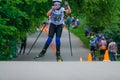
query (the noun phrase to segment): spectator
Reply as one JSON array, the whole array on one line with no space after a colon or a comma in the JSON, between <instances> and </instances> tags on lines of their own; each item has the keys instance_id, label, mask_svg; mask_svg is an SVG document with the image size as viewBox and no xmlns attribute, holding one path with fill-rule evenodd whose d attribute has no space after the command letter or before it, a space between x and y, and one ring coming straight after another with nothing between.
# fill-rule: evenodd
<instances>
[{"instance_id":1,"label":"spectator","mask_svg":"<svg viewBox=\"0 0 120 80\"><path fill-rule=\"evenodd\" d=\"M100 48L99 47L98 42L99 44L99 39L97 34L95 34L94 37L95 37L94 40L96 45L96 49Z\"/></svg>"},{"instance_id":2,"label":"spectator","mask_svg":"<svg viewBox=\"0 0 120 80\"><path fill-rule=\"evenodd\" d=\"M77 19L73 21L75 22L72 23L72 28L74 29L78 27L80 23L80 21L81 20Z\"/></svg>"},{"instance_id":3,"label":"spectator","mask_svg":"<svg viewBox=\"0 0 120 80\"><path fill-rule=\"evenodd\" d=\"M110 60L112 61L116 61L116 56L118 48L117 47L116 43L112 41L114 40L110 39L110 42L108 46L109 56L110 54Z\"/></svg>"},{"instance_id":4,"label":"spectator","mask_svg":"<svg viewBox=\"0 0 120 80\"><path fill-rule=\"evenodd\" d=\"M20 56L22 51L23 49L23 53L21 54L25 54L26 46L27 42L27 38L23 38L25 39L21 39L21 45L19 53Z\"/></svg>"},{"instance_id":5,"label":"spectator","mask_svg":"<svg viewBox=\"0 0 120 80\"><path fill-rule=\"evenodd\" d=\"M95 59L96 61L96 44L95 43L94 36L91 36L90 45L91 54L94 61Z\"/></svg>"},{"instance_id":6,"label":"spectator","mask_svg":"<svg viewBox=\"0 0 120 80\"><path fill-rule=\"evenodd\" d=\"M90 32L88 28L86 26L85 31L85 36L87 37L89 33Z\"/></svg>"},{"instance_id":7,"label":"spectator","mask_svg":"<svg viewBox=\"0 0 120 80\"><path fill-rule=\"evenodd\" d=\"M100 56L102 59L103 60L104 55L107 48L107 42L105 38L103 36L102 41L101 39L99 43L100 49Z\"/></svg>"}]
</instances>

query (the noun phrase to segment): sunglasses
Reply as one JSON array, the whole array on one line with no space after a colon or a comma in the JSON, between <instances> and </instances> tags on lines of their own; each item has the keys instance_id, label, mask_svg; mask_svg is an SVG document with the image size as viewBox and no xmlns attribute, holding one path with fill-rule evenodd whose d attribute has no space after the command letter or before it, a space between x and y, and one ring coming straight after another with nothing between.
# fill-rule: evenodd
<instances>
[{"instance_id":1,"label":"sunglasses","mask_svg":"<svg viewBox=\"0 0 120 80\"><path fill-rule=\"evenodd\" d=\"M58 2L55 2L54 5L55 6L59 6L62 5Z\"/></svg>"}]
</instances>

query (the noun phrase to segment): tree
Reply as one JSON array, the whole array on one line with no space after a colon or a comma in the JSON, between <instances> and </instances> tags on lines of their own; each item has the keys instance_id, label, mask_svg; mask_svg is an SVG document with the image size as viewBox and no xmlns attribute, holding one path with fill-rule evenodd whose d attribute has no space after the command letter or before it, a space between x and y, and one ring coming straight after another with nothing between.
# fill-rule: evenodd
<instances>
[{"instance_id":1,"label":"tree","mask_svg":"<svg viewBox=\"0 0 120 80\"><path fill-rule=\"evenodd\" d=\"M16 45L20 40L21 36L23 39L26 35L26 33L28 33L36 29L35 28L35 27L40 25L40 20L42 20L45 15L44 12L45 14L46 8L44 11L42 7L44 6L47 0L0 0L0 35L1 33L0 38L1 38L0 42L1 40L0 47L1 45L0 50L0 56L2 55L6 57L4 58L8 58L12 55L13 55L15 50L17 46Z\"/></svg>"},{"instance_id":2,"label":"tree","mask_svg":"<svg viewBox=\"0 0 120 80\"><path fill-rule=\"evenodd\" d=\"M88 26L89 26L95 31L101 31L106 27L112 27L117 25L119 21L118 14L119 12L120 0L85 0L83 4L85 6L82 6L83 14L85 14L86 19L87 17Z\"/></svg>"}]
</instances>

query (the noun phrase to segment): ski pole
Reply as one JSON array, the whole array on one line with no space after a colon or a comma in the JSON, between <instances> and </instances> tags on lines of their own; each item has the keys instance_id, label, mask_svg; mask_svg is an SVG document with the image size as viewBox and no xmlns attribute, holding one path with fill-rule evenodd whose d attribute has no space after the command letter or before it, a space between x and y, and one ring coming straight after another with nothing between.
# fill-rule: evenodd
<instances>
[{"instance_id":1,"label":"ski pole","mask_svg":"<svg viewBox=\"0 0 120 80\"><path fill-rule=\"evenodd\" d=\"M69 29L70 25L69 23L68 25L68 29L69 41L70 46L71 56L73 56L72 48L71 39L70 28Z\"/></svg>"},{"instance_id":2,"label":"ski pole","mask_svg":"<svg viewBox=\"0 0 120 80\"><path fill-rule=\"evenodd\" d=\"M33 47L37 41L39 37L43 31L46 25L46 23L44 23L44 25L42 29L34 42L27 54L28 55L29 55Z\"/></svg>"},{"instance_id":3,"label":"ski pole","mask_svg":"<svg viewBox=\"0 0 120 80\"><path fill-rule=\"evenodd\" d=\"M72 47L71 41L70 28L69 29L70 25L70 21L69 20L67 21L68 25L68 32L69 40L70 48L71 56L73 56ZM68 1L69 0L65 1L65 5L69 5L68 2ZM67 16L68 18L68 15Z\"/></svg>"}]
</instances>

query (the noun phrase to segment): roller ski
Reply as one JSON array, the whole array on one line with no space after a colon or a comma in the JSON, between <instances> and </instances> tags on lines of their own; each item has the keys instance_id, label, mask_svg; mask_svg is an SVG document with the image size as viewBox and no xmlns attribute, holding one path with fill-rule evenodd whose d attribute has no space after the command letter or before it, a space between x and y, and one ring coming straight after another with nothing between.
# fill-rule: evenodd
<instances>
[{"instance_id":1,"label":"roller ski","mask_svg":"<svg viewBox=\"0 0 120 80\"><path fill-rule=\"evenodd\" d=\"M34 58L35 61L37 58L40 58L44 56L45 55L39 54L41 55L36 55Z\"/></svg>"},{"instance_id":2,"label":"roller ski","mask_svg":"<svg viewBox=\"0 0 120 80\"><path fill-rule=\"evenodd\" d=\"M34 58L34 60L38 58L40 58L44 56L46 51L45 50L41 50L43 51L38 55L37 54Z\"/></svg>"},{"instance_id":3,"label":"roller ski","mask_svg":"<svg viewBox=\"0 0 120 80\"><path fill-rule=\"evenodd\" d=\"M63 62L63 58L61 56L57 56L59 57L56 57L57 62Z\"/></svg>"}]
</instances>

